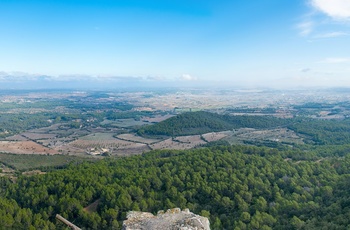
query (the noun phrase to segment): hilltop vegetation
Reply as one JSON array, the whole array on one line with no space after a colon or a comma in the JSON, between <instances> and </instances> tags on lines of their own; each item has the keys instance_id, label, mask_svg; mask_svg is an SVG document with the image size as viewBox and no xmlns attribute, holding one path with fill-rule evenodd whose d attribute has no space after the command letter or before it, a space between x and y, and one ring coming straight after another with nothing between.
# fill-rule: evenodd
<instances>
[{"instance_id":1,"label":"hilltop vegetation","mask_svg":"<svg viewBox=\"0 0 350 230\"><path fill-rule=\"evenodd\" d=\"M81 227L92 229L116 229L121 227L121 222L129 210L139 210L151 212L175 207L188 208L194 212L210 218L212 229L285 229L347 229L350 223L348 205L349 199L350 158L348 154L342 159L332 158L316 161L312 160L299 162L285 160L286 151L280 152L275 149L237 146L238 147L215 147L184 151L155 151L142 155L114 160L108 159L93 163L84 163L70 166L66 169L32 177L21 176L14 185L4 178L1 178L0 221L3 229L61 229L65 227L55 221L54 217L57 212ZM87 212L82 208L97 200L99 202L96 212ZM290 149L289 154L294 154Z\"/></svg>"},{"instance_id":2,"label":"hilltop vegetation","mask_svg":"<svg viewBox=\"0 0 350 230\"><path fill-rule=\"evenodd\" d=\"M304 138L306 144L327 145L343 145L350 142L350 118L327 120L317 119L301 116L285 119L268 116L261 116L241 115L237 116L225 115L201 111L197 112L186 112L153 125L141 127L138 131L138 134L142 136L155 136L159 135L172 136L178 136L202 134L210 132L215 132L243 128L266 129L270 129L278 127L285 127L296 132L296 133Z\"/></svg>"},{"instance_id":3,"label":"hilltop vegetation","mask_svg":"<svg viewBox=\"0 0 350 230\"><path fill-rule=\"evenodd\" d=\"M255 128L259 129L268 128L272 128L277 126L284 125L290 123L285 119L281 119L270 116L236 116L224 115L202 111L197 112L186 112L170 118L166 120L150 126L143 127L138 130L138 134L143 135L164 135L171 136L192 135L201 134L209 132L225 131L226 130L242 128Z\"/></svg>"}]
</instances>

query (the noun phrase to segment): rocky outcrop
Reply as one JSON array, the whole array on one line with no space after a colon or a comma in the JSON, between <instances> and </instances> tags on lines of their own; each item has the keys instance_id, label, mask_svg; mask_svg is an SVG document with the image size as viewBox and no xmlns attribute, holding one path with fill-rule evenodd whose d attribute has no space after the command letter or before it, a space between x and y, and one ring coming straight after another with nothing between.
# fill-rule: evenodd
<instances>
[{"instance_id":1,"label":"rocky outcrop","mask_svg":"<svg viewBox=\"0 0 350 230\"><path fill-rule=\"evenodd\" d=\"M186 209L182 211L179 208L169 209L165 212L160 210L156 216L150 213L146 212L130 211L127 215L127 219L123 223L123 230L210 230L209 221L206 217L203 217L195 214Z\"/></svg>"}]
</instances>

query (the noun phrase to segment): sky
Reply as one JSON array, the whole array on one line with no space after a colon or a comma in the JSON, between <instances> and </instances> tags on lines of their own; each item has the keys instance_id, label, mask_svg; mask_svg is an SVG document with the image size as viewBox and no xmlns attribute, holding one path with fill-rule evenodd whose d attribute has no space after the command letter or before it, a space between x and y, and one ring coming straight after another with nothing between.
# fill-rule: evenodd
<instances>
[{"instance_id":1,"label":"sky","mask_svg":"<svg viewBox=\"0 0 350 230\"><path fill-rule=\"evenodd\" d=\"M212 85L254 87L350 87L350 0L209 0L19 0L0 0L0 85L8 87L14 83L25 86L27 82L57 85L75 81L76 85L91 83L108 86L112 83L116 85L177 85L181 86Z\"/></svg>"}]
</instances>

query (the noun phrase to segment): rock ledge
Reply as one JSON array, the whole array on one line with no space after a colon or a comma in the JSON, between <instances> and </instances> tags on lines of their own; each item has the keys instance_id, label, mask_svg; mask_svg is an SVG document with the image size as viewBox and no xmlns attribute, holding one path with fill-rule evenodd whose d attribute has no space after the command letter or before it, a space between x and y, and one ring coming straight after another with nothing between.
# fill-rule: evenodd
<instances>
[{"instance_id":1,"label":"rock ledge","mask_svg":"<svg viewBox=\"0 0 350 230\"><path fill-rule=\"evenodd\" d=\"M210 230L209 224L209 220L205 217L200 216L193 213L186 209L182 211L179 208L169 209L165 212L160 210L155 217L152 213L144 212L132 211L128 212L127 216L127 220L123 221L123 230L178 230Z\"/></svg>"}]
</instances>

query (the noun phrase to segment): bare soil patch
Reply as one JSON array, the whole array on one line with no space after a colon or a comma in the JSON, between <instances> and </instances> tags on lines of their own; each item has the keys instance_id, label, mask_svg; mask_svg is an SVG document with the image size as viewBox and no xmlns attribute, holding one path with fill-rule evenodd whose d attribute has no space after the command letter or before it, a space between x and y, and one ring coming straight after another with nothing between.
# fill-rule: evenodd
<instances>
[{"instance_id":1,"label":"bare soil patch","mask_svg":"<svg viewBox=\"0 0 350 230\"><path fill-rule=\"evenodd\" d=\"M202 135L203 138L208 142L216 141L221 139L227 136L228 136L227 132L210 132L212 133L207 133Z\"/></svg>"},{"instance_id":2,"label":"bare soil patch","mask_svg":"<svg viewBox=\"0 0 350 230\"><path fill-rule=\"evenodd\" d=\"M0 152L14 153L17 154L50 154L50 155L59 153L56 150L45 147L39 144L32 141L0 141Z\"/></svg>"}]
</instances>

